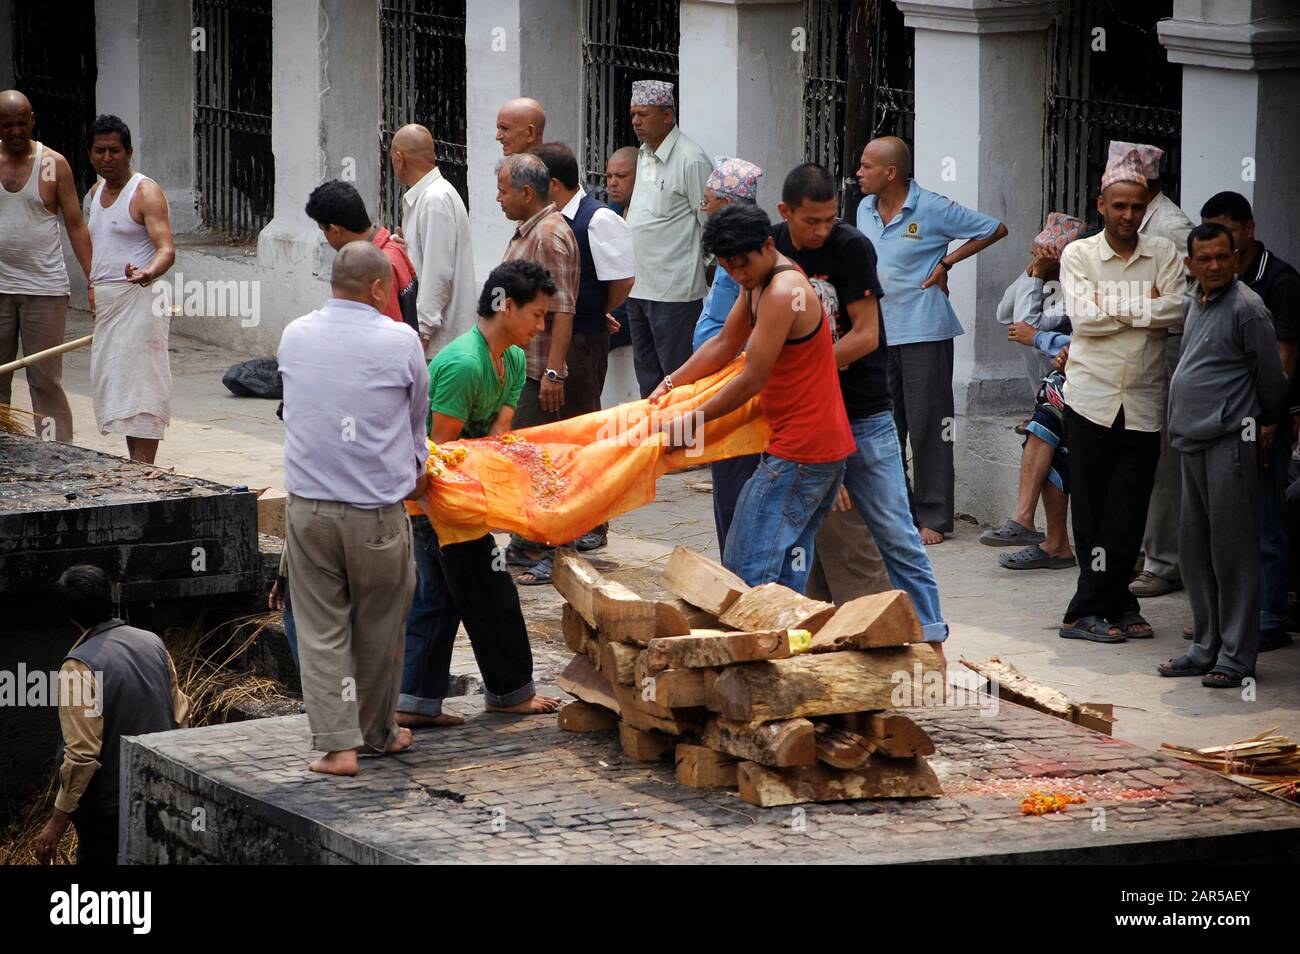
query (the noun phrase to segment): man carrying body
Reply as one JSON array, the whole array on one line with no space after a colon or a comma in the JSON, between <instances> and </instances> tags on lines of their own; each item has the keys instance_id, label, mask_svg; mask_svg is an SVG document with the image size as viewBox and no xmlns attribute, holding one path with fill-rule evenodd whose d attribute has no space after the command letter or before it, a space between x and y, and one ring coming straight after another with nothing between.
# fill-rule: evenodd
<instances>
[{"instance_id":1,"label":"man carrying body","mask_svg":"<svg viewBox=\"0 0 1300 954\"><path fill-rule=\"evenodd\" d=\"M633 82L631 102L632 127L640 142L636 185L627 214L639 270L627 305L636 376L642 397L647 396L669 371L682 365L691 354L691 340L707 288L704 257L701 248L702 228L707 217L701 207L705 185L713 166L701 148L677 128L672 83L646 80Z\"/></svg>"},{"instance_id":2,"label":"man carrying body","mask_svg":"<svg viewBox=\"0 0 1300 954\"><path fill-rule=\"evenodd\" d=\"M169 421L172 383L168 352L170 314L156 312L157 297L146 287L173 265L175 254L166 196L154 181L131 169L131 133L117 116L101 115L91 127L90 162L101 179L88 193L90 238L93 245L90 294L95 325L91 357L91 381L95 415L100 432L125 434L129 458L152 464Z\"/></svg>"},{"instance_id":3,"label":"man carrying body","mask_svg":"<svg viewBox=\"0 0 1300 954\"><path fill-rule=\"evenodd\" d=\"M465 625L483 680L487 711L532 714L558 710L562 700L538 695L534 686L531 650L518 594L508 573L496 568L496 545L490 533L475 540L441 546L427 516L412 518L418 575L417 591L407 623L405 662L398 708L398 723L406 726L455 725L464 720L441 710L447 692L452 648L461 622ZM479 324L439 352L429 367L430 440L439 445L460 439L502 435L508 432L525 380L525 346L542 329L556 286L543 266L527 261L508 261L494 268L479 297Z\"/></svg>"},{"instance_id":4,"label":"man carrying body","mask_svg":"<svg viewBox=\"0 0 1300 954\"><path fill-rule=\"evenodd\" d=\"M1072 522L1079 567L1078 584L1059 631L1061 637L1114 643L1154 635L1127 584L1137 556L1160 446L1159 430L1163 427L1166 395L1164 368L1166 330L1181 321L1185 283L1182 261L1169 239L1141 235L1138 230L1146 204L1146 181L1135 153L1106 169L1096 204L1105 230L1067 245L1061 255L1061 282L1073 330L1067 366L1065 428L1071 459Z\"/></svg>"},{"instance_id":5,"label":"man carrying body","mask_svg":"<svg viewBox=\"0 0 1300 954\"><path fill-rule=\"evenodd\" d=\"M1198 283L1186 313L1182 356L1169 395L1170 442L1180 454L1183 479L1180 531L1180 561L1193 611L1195 638L1185 655L1157 667L1163 676L1202 675L1202 684L1211 688L1235 688L1254 673L1258 642L1260 583L1259 516L1260 464L1271 455L1276 422L1285 415L1288 384L1282 369L1272 322L1262 300L1235 277L1238 262L1231 232L1220 224L1201 224L1189 233L1187 265Z\"/></svg>"},{"instance_id":6,"label":"man carrying body","mask_svg":"<svg viewBox=\"0 0 1300 954\"><path fill-rule=\"evenodd\" d=\"M527 153L544 141L546 115L541 103L531 98L524 97L510 100L500 108L496 123L496 140L501 144L503 155L507 156Z\"/></svg>"},{"instance_id":7,"label":"man carrying body","mask_svg":"<svg viewBox=\"0 0 1300 954\"><path fill-rule=\"evenodd\" d=\"M402 223L400 231L418 282L417 300L418 330L426 359L432 356L439 348L473 326L477 286L475 281L470 226L465 205L457 191L436 166L435 144L427 127L413 124L402 127L394 134L389 157L396 177L407 187L402 199Z\"/></svg>"},{"instance_id":8,"label":"man carrying body","mask_svg":"<svg viewBox=\"0 0 1300 954\"><path fill-rule=\"evenodd\" d=\"M947 276L950 268L1003 238L1008 229L995 219L919 186L913 176L911 152L897 137L881 137L866 144L857 177L865 199L858 205L856 226L873 244L878 260L881 286L891 302L884 310L884 327L889 343L890 380L895 420L901 443L912 445L912 510L925 545L939 544L954 528L954 471L951 427L955 412L952 390L953 338L964 333L948 299ZM950 253L949 245L955 239L969 240Z\"/></svg>"},{"instance_id":9,"label":"man carrying body","mask_svg":"<svg viewBox=\"0 0 1300 954\"><path fill-rule=\"evenodd\" d=\"M78 865L113 865L117 863L120 805L120 744L121 738L187 727L190 703L178 685L175 667L163 643L156 634L133 627L114 617L111 582L101 568L81 564L64 571L56 586L59 609L80 629L80 636L60 666L59 704L62 750L59 783L53 813L37 839L37 857L43 865L51 862L70 821L78 833Z\"/></svg>"},{"instance_id":10,"label":"man carrying body","mask_svg":"<svg viewBox=\"0 0 1300 954\"><path fill-rule=\"evenodd\" d=\"M832 333L813 289L795 263L777 251L767 215L754 204L729 205L710 218L702 242L744 290L720 331L656 387L650 397L655 401L677 385L694 382L723 368L744 348L744 369L694 413L699 424L724 416L761 393L764 412L772 431L766 452L741 494L725 547L725 565L752 586L775 581L802 592L806 584L817 532L834 501L845 472L845 461L857 451L838 385ZM684 421L679 417L663 421L659 429L680 443Z\"/></svg>"},{"instance_id":11,"label":"man carrying body","mask_svg":"<svg viewBox=\"0 0 1300 954\"><path fill-rule=\"evenodd\" d=\"M405 251L386 228L372 224L361 196L352 184L339 180L331 180L317 187L309 196L305 212L318 225L327 242L336 252L353 241L371 242L386 255L392 265L394 281L392 294L383 311L389 317L419 330L417 314L417 284L413 267Z\"/></svg>"},{"instance_id":12,"label":"man carrying body","mask_svg":"<svg viewBox=\"0 0 1300 954\"><path fill-rule=\"evenodd\" d=\"M285 485L288 492L286 545L289 587L297 631L302 684L314 748L328 753L308 767L325 774L356 775L359 747L382 753L401 751L411 744L410 730L397 727L394 714L401 681L402 638L414 587L411 533L403 499L417 499L426 488L428 373L416 333L379 312L392 296L393 271L388 258L371 243L359 241L344 246L335 257L331 279L332 298L320 309L288 324L276 356L284 383Z\"/></svg>"},{"instance_id":13,"label":"man carrying body","mask_svg":"<svg viewBox=\"0 0 1300 954\"><path fill-rule=\"evenodd\" d=\"M835 181L828 169L806 163L793 169L784 182L779 210L784 221L775 231L776 249L800 266L816 291L834 334L834 364L839 370L835 381L842 395L856 450L848 459L840 498L855 508L862 523L862 533L873 539L893 587L907 592L917 611L925 641L941 645L948 633L931 564L909 511L900 444L894 424L888 378L887 339L880 317L882 291L877 280L875 256L870 242L857 230L838 220ZM826 578L853 577L863 570L849 554L860 547L841 539L818 538L816 559L827 567ZM830 551L823 553L823 542L832 542ZM876 583L872 593L889 588Z\"/></svg>"},{"instance_id":14,"label":"man carrying body","mask_svg":"<svg viewBox=\"0 0 1300 954\"><path fill-rule=\"evenodd\" d=\"M36 118L26 97L16 90L0 92L0 234L0 365L16 359L20 341L27 356L63 344L70 287L62 249L59 221L60 213L76 258L88 278L91 271L91 245L69 163L62 155L32 138ZM61 384L62 360L61 354L30 365L25 372L39 435L68 443L73 437L72 414ZM12 373L0 375L0 405L11 404Z\"/></svg>"}]
</instances>

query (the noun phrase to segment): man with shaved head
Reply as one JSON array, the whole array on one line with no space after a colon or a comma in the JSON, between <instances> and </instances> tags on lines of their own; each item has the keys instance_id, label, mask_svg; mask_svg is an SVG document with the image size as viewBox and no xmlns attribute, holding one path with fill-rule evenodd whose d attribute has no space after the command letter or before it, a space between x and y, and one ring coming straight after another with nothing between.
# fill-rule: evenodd
<instances>
[{"instance_id":1,"label":"man with shaved head","mask_svg":"<svg viewBox=\"0 0 1300 954\"><path fill-rule=\"evenodd\" d=\"M32 138L36 118L27 97L16 90L0 92L0 255L0 363L10 362L17 356L20 340L24 354L34 354L63 342L70 287L63 256L59 220L61 213L72 247L85 274L89 277L92 251L90 238L82 214L71 169L64 156ZM62 357L57 355L27 367L26 374L39 435L67 443L73 435L71 410L61 385ZM0 405L11 403L12 373L0 375Z\"/></svg>"},{"instance_id":2,"label":"man with shaved head","mask_svg":"<svg viewBox=\"0 0 1300 954\"><path fill-rule=\"evenodd\" d=\"M507 156L526 153L544 141L546 115L543 106L535 99L525 97L510 100L499 109L496 125L496 140L501 143L503 154Z\"/></svg>"},{"instance_id":3,"label":"man with shaved head","mask_svg":"<svg viewBox=\"0 0 1300 954\"><path fill-rule=\"evenodd\" d=\"M922 187L914 180L911 151L901 139L891 136L874 139L864 147L856 179L865 198L858 206L856 223L875 248L882 291L882 312L888 349L893 412L905 460L908 441L912 447L911 495L913 514L924 544L938 544L954 529L953 401L952 384L954 338L964 332L948 299L948 272L952 267L1005 237L1008 229L996 219ZM948 248L955 239L967 240L953 251Z\"/></svg>"},{"instance_id":4,"label":"man with shaved head","mask_svg":"<svg viewBox=\"0 0 1300 954\"><path fill-rule=\"evenodd\" d=\"M415 587L411 531L403 499L417 499L426 488L428 371L416 331L382 314L392 292L393 270L388 257L368 241L353 241L338 250L331 278L332 298L321 308L288 324L277 355L284 386L285 484L288 494L286 547L289 586L297 632L302 684L314 749L327 753L308 767L324 774L356 775L359 748L381 753L399 752L411 744L411 730L397 726L395 714L401 682L405 623Z\"/></svg>"},{"instance_id":5,"label":"man with shaved head","mask_svg":"<svg viewBox=\"0 0 1300 954\"><path fill-rule=\"evenodd\" d=\"M411 123L395 132L390 149L390 160L396 178L407 188L402 199L401 233L418 282L416 301L419 334L426 359L433 356L439 349L476 324L476 290L469 218L462 197L438 169L434 139L427 127Z\"/></svg>"}]
</instances>

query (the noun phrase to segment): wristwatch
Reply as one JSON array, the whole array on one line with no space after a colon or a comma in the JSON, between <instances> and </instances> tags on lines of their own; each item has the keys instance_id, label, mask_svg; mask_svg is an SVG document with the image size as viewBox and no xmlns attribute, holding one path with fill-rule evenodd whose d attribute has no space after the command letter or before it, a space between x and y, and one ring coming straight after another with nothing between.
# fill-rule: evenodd
<instances>
[{"instance_id":1,"label":"wristwatch","mask_svg":"<svg viewBox=\"0 0 1300 954\"><path fill-rule=\"evenodd\" d=\"M567 372L565 375L561 375L553 369L547 368L544 373L545 380L563 382L567 377Z\"/></svg>"}]
</instances>

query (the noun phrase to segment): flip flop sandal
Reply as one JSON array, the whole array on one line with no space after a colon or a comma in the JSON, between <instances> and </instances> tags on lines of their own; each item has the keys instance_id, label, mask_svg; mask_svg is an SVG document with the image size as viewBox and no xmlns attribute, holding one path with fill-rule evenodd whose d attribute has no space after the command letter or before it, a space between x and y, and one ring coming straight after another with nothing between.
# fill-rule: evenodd
<instances>
[{"instance_id":1,"label":"flip flop sandal","mask_svg":"<svg viewBox=\"0 0 1300 954\"><path fill-rule=\"evenodd\" d=\"M1205 664L1196 664L1188 656L1182 656L1156 666L1159 675L1167 677L1192 676L1203 676L1212 670L1212 666Z\"/></svg>"},{"instance_id":2,"label":"flip flop sandal","mask_svg":"<svg viewBox=\"0 0 1300 954\"><path fill-rule=\"evenodd\" d=\"M1202 685L1209 688L1237 688L1242 685L1243 677L1237 674L1215 669L1204 675L1201 681Z\"/></svg>"},{"instance_id":3,"label":"flip flop sandal","mask_svg":"<svg viewBox=\"0 0 1300 954\"><path fill-rule=\"evenodd\" d=\"M553 577L553 558L549 555L530 566L525 573L516 578L516 583L523 586L535 586L551 584ZM532 579L525 579L526 575Z\"/></svg>"},{"instance_id":4,"label":"flip flop sandal","mask_svg":"<svg viewBox=\"0 0 1300 954\"><path fill-rule=\"evenodd\" d=\"M1045 534L1030 529L1012 520L1008 520L1004 526L999 528L987 530L979 536L980 543L991 547L1022 546L1042 543L1045 539Z\"/></svg>"},{"instance_id":5,"label":"flip flop sandal","mask_svg":"<svg viewBox=\"0 0 1300 954\"><path fill-rule=\"evenodd\" d=\"M1155 634L1150 624L1139 613L1133 612L1122 615L1113 625L1122 630L1128 639L1138 639L1153 638ZM1139 625L1146 628L1134 632L1128 631L1127 626Z\"/></svg>"},{"instance_id":6,"label":"flip flop sandal","mask_svg":"<svg viewBox=\"0 0 1300 954\"><path fill-rule=\"evenodd\" d=\"M998 554L998 564L1005 568L1015 570L1050 569L1063 569L1075 567L1077 563L1075 557L1052 557L1037 544L1033 544L1023 549L1012 553Z\"/></svg>"},{"instance_id":7,"label":"flip flop sandal","mask_svg":"<svg viewBox=\"0 0 1300 954\"><path fill-rule=\"evenodd\" d=\"M595 531L590 531L578 538L575 544L576 549L581 552L590 552L604 548L608 544L607 533L599 533Z\"/></svg>"},{"instance_id":8,"label":"flip flop sandal","mask_svg":"<svg viewBox=\"0 0 1300 954\"><path fill-rule=\"evenodd\" d=\"M530 568L534 566L539 560L528 557L525 549L513 543L508 545L506 552L506 562L508 566L512 566Z\"/></svg>"},{"instance_id":9,"label":"flip flop sandal","mask_svg":"<svg viewBox=\"0 0 1300 954\"><path fill-rule=\"evenodd\" d=\"M1082 639L1102 643L1116 643L1125 642L1126 638L1122 633L1115 635L1109 634L1110 624L1099 616L1082 616L1072 625L1063 625L1059 630L1059 637L1069 639Z\"/></svg>"}]
</instances>

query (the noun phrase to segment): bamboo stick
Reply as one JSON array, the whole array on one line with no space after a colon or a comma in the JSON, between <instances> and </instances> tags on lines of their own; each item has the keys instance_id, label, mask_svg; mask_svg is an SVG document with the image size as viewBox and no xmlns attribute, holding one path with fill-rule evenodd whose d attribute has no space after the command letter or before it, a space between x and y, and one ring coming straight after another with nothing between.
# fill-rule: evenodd
<instances>
[{"instance_id":1,"label":"bamboo stick","mask_svg":"<svg viewBox=\"0 0 1300 954\"><path fill-rule=\"evenodd\" d=\"M0 374L8 374L35 363L90 345L94 339L92 334L53 347L30 355L26 355L8 363L0 365Z\"/></svg>"}]
</instances>

